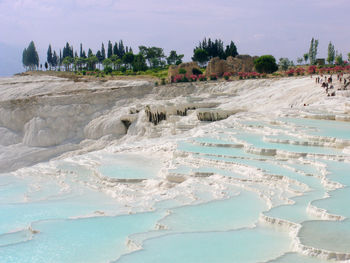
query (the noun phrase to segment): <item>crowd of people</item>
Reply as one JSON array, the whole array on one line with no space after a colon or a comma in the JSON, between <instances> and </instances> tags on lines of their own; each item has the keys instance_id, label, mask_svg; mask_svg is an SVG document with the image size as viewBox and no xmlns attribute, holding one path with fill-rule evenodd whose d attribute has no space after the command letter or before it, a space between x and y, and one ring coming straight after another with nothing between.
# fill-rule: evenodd
<instances>
[{"instance_id":1,"label":"crowd of people","mask_svg":"<svg viewBox=\"0 0 350 263\"><path fill-rule=\"evenodd\" d=\"M332 74L327 77L325 74L325 76L321 75L316 77L316 84L320 84L322 81L321 87L324 88L327 95L328 96L335 96L336 93L335 88L333 84L333 76ZM343 73L338 73L337 75L337 79L339 83L339 86L337 90L346 90L348 85L349 85L350 78L349 76L346 78Z\"/></svg>"}]
</instances>

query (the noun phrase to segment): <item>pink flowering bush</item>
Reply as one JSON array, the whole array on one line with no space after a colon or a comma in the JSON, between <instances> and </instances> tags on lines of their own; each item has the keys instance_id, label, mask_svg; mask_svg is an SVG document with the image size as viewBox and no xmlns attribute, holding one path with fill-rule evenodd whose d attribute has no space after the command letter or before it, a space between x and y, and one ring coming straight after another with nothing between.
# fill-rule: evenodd
<instances>
[{"instance_id":1,"label":"pink flowering bush","mask_svg":"<svg viewBox=\"0 0 350 263\"><path fill-rule=\"evenodd\" d=\"M332 69L336 72L341 72L345 69L341 66L337 66Z\"/></svg>"},{"instance_id":2,"label":"pink flowering bush","mask_svg":"<svg viewBox=\"0 0 350 263\"><path fill-rule=\"evenodd\" d=\"M350 70L350 65L345 65L347 66L342 66L326 67L318 67L316 71L317 73L322 74L331 74L343 72L348 71Z\"/></svg>"},{"instance_id":3,"label":"pink flowering bush","mask_svg":"<svg viewBox=\"0 0 350 263\"><path fill-rule=\"evenodd\" d=\"M181 74L177 74L173 79L173 82L177 83L182 82L187 82L189 81L187 77L185 75Z\"/></svg>"},{"instance_id":4,"label":"pink flowering bush","mask_svg":"<svg viewBox=\"0 0 350 263\"><path fill-rule=\"evenodd\" d=\"M197 81L198 76L193 74L190 76L190 81L193 82Z\"/></svg>"},{"instance_id":5,"label":"pink flowering bush","mask_svg":"<svg viewBox=\"0 0 350 263\"><path fill-rule=\"evenodd\" d=\"M225 72L223 75L223 76L225 80L229 80L229 79L231 75L231 73L229 72Z\"/></svg>"},{"instance_id":6,"label":"pink flowering bush","mask_svg":"<svg viewBox=\"0 0 350 263\"><path fill-rule=\"evenodd\" d=\"M315 74L317 69L317 67L313 65L312 65L308 67L308 70L309 74Z\"/></svg>"},{"instance_id":7,"label":"pink flowering bush","mask_svg":"<svg viewBox=\"0 0 350 263\"><path fill-rule=\"evenodd\" d=\"M295 71L297 75L304 75L305 71L305 69L301 67L298 67L298 69L297 67Z\"/></svg>"},{"instance_id":8,"label":"pink flowering bush","mask_svg":"<svg viewBox=\"0 0 350 263\"><path fill-rule=\"evenodd\" d=\"M256 78L260 78L263 74L262 74L255 72L238 72L239 79L247 79L254 78L252 79ZM266 74L264 74L265 76L266 78Z\"/></svg>"},{"instance_id":9,"label":"pink flowering bush","mask_svg":"<svg viewBox=\"0 0 350 263\"><path fill-rule=\"evenodd\" d=\"M238 72L239 79L243 79L247 78L248 74L247 72Z\"/></svg>"},{"instance_id":10,"label":"pink flowering bush","mask_svg":"<svg viewBox=\"0 0 350 263\"><path fill-rule=\"evenodd\" d=\"M173 82L178 83L179 81L180 83L183 77L183 75L179 74L177 74L177 76L176 74L174 78L173 76Z\"/></svg>"},{"instance_id":11,"label":"pink flowering bush","mask_svg":"<svg viewBox=\"0 0 350 263\"><path fill-rule=\"evenodd\" d=\"M295 72L295 70L296 69L293 68L289 69L287 72L286 70L286 75L289 76L294 76Z\"/></svg>"},{"instance_id":12,"label":"pink flowering bush","mask_svg":"<svg viewBox=\"0 0 350 263\"><path fill-rule=\"evenodd\" d=\"M248 78L254 78L252 79L258 78L262 75L261 74L256 72L249 72L248 74Z\"/></svg>"},{"instance_id":13,"label":"pink flowering bush","mask_svg":"<svg viewBox=\"0 0 350 263\"><path fill-rule=\"evenodd\" d=\"M207 79L207 77L205 75L201 74L199 75L198 76L199 81L206 81Z\"/></svg>"}]
</instances>

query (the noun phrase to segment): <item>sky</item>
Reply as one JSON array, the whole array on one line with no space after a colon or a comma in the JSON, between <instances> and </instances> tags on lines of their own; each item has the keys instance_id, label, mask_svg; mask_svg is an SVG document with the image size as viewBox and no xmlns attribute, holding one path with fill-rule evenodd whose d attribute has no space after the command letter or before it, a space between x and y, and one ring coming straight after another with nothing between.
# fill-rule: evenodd
<instances>
[{"instance_id":1,"label":"sky","mask_svg":"<svg viewBox=\"0 0 350 263\"><path fill-rule=\"evenodd\" d=\"M167 55L172 49L185 56L185 60L190 61L194 48L204 37L221 38L226 45L232 40L236 44L239 54L261 55L268 54L275 56L277 60L281 57L285 57L295 60L308 51L312 37L319 40L318 57L327 57L327 44L331 41L345 59L350 51L350 35L348 31L350 4L350 0L214 0L180 0L174 1L162 0L20 0L0 0L0 45L18 49L20 54L32 39L35 43L42 63L46 61L46 53L49 43L57 51L63 47L67 41L77 50L81 42L86 49L90 47L94 52L101 48L101 42L107 43L109 39L113 42L122 40L136 52L139 45L162 47ZM0 46L0 54L6 55L7 51Z\"/></svg>"}]
</instances>

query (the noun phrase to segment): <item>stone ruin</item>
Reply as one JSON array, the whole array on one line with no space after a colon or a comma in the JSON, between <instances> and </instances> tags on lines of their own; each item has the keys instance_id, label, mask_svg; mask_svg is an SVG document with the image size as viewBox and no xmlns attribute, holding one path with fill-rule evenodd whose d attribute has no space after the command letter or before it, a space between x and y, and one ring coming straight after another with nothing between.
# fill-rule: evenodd
<instances>
[{"instance_id":1,"label":"stone ruin","mask_svg":"<svg viewBox=\"0 0 350 263\"><path fill-rule=\"evenodd\" d=\"M182 67L182 69L186 70L186 77L188 78L193 74L192 71L195 68L199 70L200 70L200 68L197 63L198 62L189 62L185 63L182 63L178 65L171 65L168 70L168 82L171 83L173 78L177 75L179 74L179 71Z\"/></svg>"},{"instance_id":2,"label":"stone ruin","mask_svg":"<svg viewBox=\"0 0 350 263\"><path fill-rule=\"evenodd\" d=\"M238 55L235 57L230 56L225 60L221 59L218 57L212 58L209 62L206 71L206 75L209 76L212 74L216 74L217 76L221 76L226 72L233 73L231 74L236 74L239 72L250 72L254 71L254 60L258 58L257 56L251 57L253 56L247 55Z\"/></svg>"}]
</instances>

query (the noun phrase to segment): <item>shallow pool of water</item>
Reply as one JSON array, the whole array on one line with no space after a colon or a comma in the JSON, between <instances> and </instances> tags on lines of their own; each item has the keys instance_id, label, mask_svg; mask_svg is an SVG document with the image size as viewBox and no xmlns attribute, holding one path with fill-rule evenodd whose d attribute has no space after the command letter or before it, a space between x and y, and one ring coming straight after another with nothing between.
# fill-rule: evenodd
<instances>
[{"instance_id":1,"label":"shallow pool of water","mask_svg":"<svg viewBox=\"0 0 350 263\"><path fill-rule=\"evenodd\" d=\"M348 218L347 220L343 221L310 221L302 223L302 227L298 235L302 243L308 246L323 249L330 251L345 253L350 253L350 222Z\"/></svg>"},{"instance_id":2,"label":"shallow pool of water","mask_svg":"<svg viewBox=\"0 0 350 263\"><path fill-rule=\"evenodd\" d=\"M34 223L32 227L39 233L35 234L32 240L14 245L0 247L0 261L3 262L84 262L109 262L116 259L122 254L128 252L129 250L125 242L128 236L132 233L143 232L153 230L156 222L162 216L155 213L140 214L114 217L103 217L87 218L71 220L51 220Z\"/></svg>"},{"instance_id":3,"label":"shallow pool of water","mask_svg":"<svg viewBox=\"0 0 350 263\"><path fill-rule=\"evenodd\" d=\"M170 160L165 169L162 165L162 160L156 159L152 154L97 152L51 163L52 172L22 173L22 177L9 174L0 174L0 213L7 216L0 216L0 262L182 262L323 262L317 259L292 252L292 233L276 224L259 223L260 214L301 224L300 240L306 245L321 249L349 252L350 243L349 236L350 164L349 156L340 157L346 160L332 161L327 160L336 157L327 155L341 155L342 149L327 148L268 142L264 137L273 129L273 139L293 139L292 133L344 138L348 138L349 124L330 121L317 121L306 119L280 118L290 125L277 124L257 120L238 125L223 121L218 128L202 132L207 136L184 138L178 141L177 152L166 152ZM254 147L326 155L290 159L282 156L267 156L249 153L247 147L238 149L236 139ZM344 221L325 221L312 215L307 209L310 203L329 212L347 217ZM342 184L346 187L335 190L322 182L323 169L328 170L327 179ZM170 175L180 175L184 182L169 181L159 173L162 168ZM142 250L133 252L132 248L141 246ZM145 179L131 181L109 179ZM323 199L329 190L330 198Z\"/></svg>"},{"instance_id":4,"label":"shallow pool of water","mask_svg":"<svg viewBox=\"0 0 350 263\"><path fill-rule=\"evenodd\" d=\"M201 262L206 263L219 262L223 263L228 262L260 262L275 258L281 255L290 249L290 239L286 234L267 228L259 228L246 229L224 232L181 233L177 234L171 234L151 239L145 241L143 245L144 249L122 257L118 262L146 262L158 263L169 262L173 263L180 262ZM253 254L251 244L254 244L254 252ZM174 254L174 249L176 249L176 257Z\"/></svg>"},{"instance_id":5,"label":"shallow pool of water","mask_svg":"<svg viewBox=\"0 0 350 263\"><path fill-rule=\"evenodd\" d=\"M160 164L156 160L135 154L116 154L103 159L101 165L97 169L102 175L110 178L123 179L146 179L155 178L160 169Z\"/></svg>"},{"instance_id":6,"label":"shallow pool of water","mask_svg":"<svg viewBox=\"0 0 350 263\"><path fill-rule=\"evenodd\" d=\"M295 124L303 127L303 130L306 130L308 134L313 135L328 137L332 137L342 139L350 140L350 122L346 122L326 120L321 120L301 118L282 118L281 120L285 122Z\"/></svg>"},{"instance_id":7,"label":"shallow pool of water","mask_svg":"<svg viewBox=\"0 0 350 263\"><path fill-rule=\"evenodd\" d=\"M222 231L252 226L256 223L258 217L261 212L267 209L265 202L259 198L258 194L251 192L243 191L237 196L222 200L214 201L194 206L186 206L174 209L170 215L160 222L167 226L170 230L182 232L184 231L188 232L207 231Z\"/></svg>"}]
</instances>

